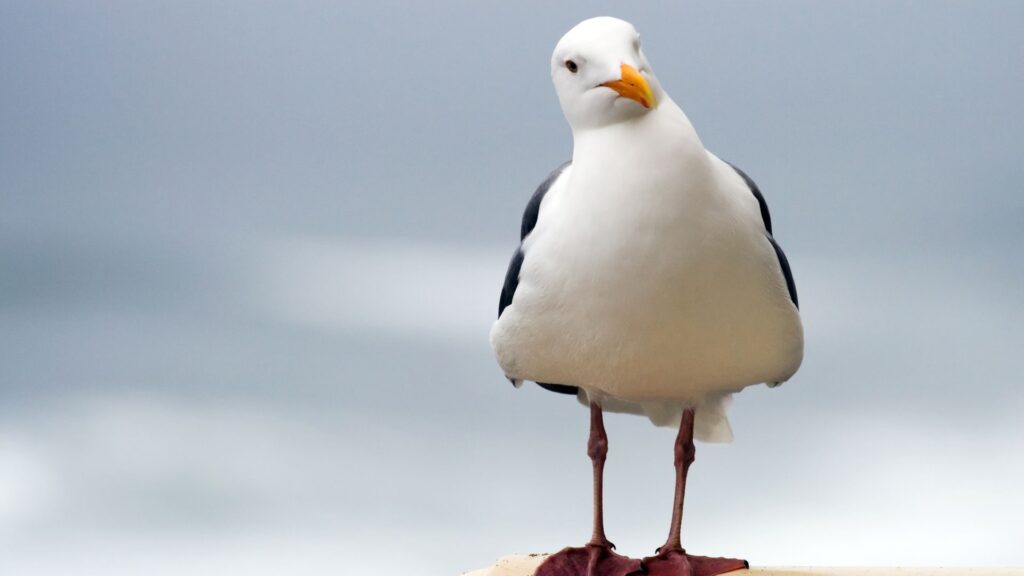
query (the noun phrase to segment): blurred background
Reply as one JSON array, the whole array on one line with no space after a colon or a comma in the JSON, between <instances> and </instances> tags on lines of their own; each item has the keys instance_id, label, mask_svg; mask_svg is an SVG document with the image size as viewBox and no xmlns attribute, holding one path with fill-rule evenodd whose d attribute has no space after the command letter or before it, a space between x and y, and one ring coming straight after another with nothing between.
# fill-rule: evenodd
<instances>
[{"instance_id":1,"label":"blurred background","mask_svg":"<svg viewBox=\"0 0 1024 576\"><path fill-rule=\"evenodd\" d=\"M587 413L568 397L508 385L491 356L487 335L524 206L535 186L571 153L571 138L549 81L549 53L560 36L582 18L609 13L635 22L661 83L687 112L709 148L751 174L769 200L777 235L793 263L806 329L806 361L797 376L779 389L751 388L735 398L732 446L697 446L683 542L694 553L743 555L759 565L1024 565L1020 519L1024 513L1024 319L1023 4L1009 1L588 3L182 2L0 2L0 571L4 574L458 574L510 553L551 551L589 538L590 511ZM672 433L633 416L610 416L606 519L610 538L627 554L647 555L665 539L672 500Z\"/></svg>"}]
</instances>

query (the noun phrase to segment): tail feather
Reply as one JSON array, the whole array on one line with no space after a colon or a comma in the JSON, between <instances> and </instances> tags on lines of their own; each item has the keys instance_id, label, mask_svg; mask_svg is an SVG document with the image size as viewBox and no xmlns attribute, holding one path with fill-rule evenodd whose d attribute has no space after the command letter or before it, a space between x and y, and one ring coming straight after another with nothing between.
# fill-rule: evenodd
<instances>
[{"instance_id":1,"label":"tail feather","mask_svg":"<svg viewBox=\"0 0 1024 576\"><path fill-rule=\"evenodd\" d=\"M730 424L727 417L727 412L732 403L732 394L724 394L720 396L708 398L697 407L694 426L695 438L705 442L714 443L731 443L734 437Z\"/></svg>"},{"instance_id":2,"label":"tail feather","mask_svg":"<svg viewBox=\"0 0 1024 576\"><path fill-rule=\"evenodd\" d=\"M661 402L628 402L592 392L589 393L581 387L576 395L581 405L588 406L590 401L597 401L605 411L609 412L645 415L655 426L677 428L683 412L686 407L683 403ZM731 443L734 437L726 414L732 402L732 393L726 393L709 397L697 405L695 409L694 438L703 442L714 443Z\"/></svg>"},{"instance_id":3,"label":"tail feather","mask_svg":"<svg viewBox=\"0 0 1024 576\"><path fill-rule=\"evenodd\" d=\"M730 443L734 438L732 430L726 414L728 409L732 402L732 393L709 397L695 407L694 435L695 439L710 443ZM653 424L662 427L678 427L684 409L683 405L663 403L643 403L643 410Z\"/></svg>"}]
</instances>

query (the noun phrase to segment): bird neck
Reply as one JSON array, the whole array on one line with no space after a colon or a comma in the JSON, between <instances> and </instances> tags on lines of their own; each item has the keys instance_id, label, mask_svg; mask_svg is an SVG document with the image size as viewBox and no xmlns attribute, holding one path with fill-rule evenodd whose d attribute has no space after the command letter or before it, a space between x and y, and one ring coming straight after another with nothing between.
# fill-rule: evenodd
<instances>
[{"instance_id":1,"label":"bird neck","mask_svg":"<svg viewBox=\"0 0 1024 576\"><path fill-rule=\"evenodd\" d=\"M664 173L682 171L692 178L710 172L708 155L691 123L681 109L670 99L666 97L656 108L645 114L625 121L596 128L574 131L573 166L595 165L614 170L632 170L642 167L657 167L658 171Z\"/></svg>"}]
</instances>

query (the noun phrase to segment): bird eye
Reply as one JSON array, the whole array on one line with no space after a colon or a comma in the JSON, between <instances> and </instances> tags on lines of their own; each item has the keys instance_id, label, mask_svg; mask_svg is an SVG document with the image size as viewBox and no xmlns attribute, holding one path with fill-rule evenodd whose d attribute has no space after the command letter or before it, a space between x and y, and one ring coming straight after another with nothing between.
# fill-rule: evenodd
<instances>
[{"instance_id":1,"label":"bird eye","mask_svg":"<svg viewBox=\"0 0 1024 576\"><path fill-rule=\"evenodd\" d=\"M578 72L578 65L572 60L567 60L565 63L566 68L572 73L574 74Z\"/></svg>"}]
</instances>

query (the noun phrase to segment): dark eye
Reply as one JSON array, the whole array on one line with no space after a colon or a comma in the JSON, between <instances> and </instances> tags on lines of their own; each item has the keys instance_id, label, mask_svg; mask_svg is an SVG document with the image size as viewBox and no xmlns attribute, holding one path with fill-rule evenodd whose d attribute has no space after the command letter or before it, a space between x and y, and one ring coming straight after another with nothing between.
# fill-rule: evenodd
<instances>
[{"instance_id":1,"label":"dark eye","mask_svg":"<svg viewBox=\"0 0 1024 576\"><path fill-rule=\"evenodd\" d=\"M574 74L578 72L578 65L572 60L567 60L565 63L566 68L572 73Z\"/></svg>"}]
</instances>

